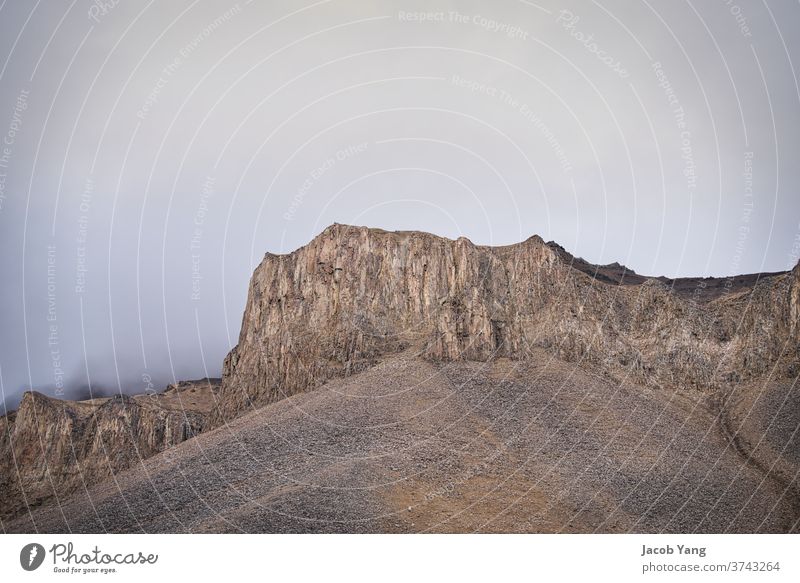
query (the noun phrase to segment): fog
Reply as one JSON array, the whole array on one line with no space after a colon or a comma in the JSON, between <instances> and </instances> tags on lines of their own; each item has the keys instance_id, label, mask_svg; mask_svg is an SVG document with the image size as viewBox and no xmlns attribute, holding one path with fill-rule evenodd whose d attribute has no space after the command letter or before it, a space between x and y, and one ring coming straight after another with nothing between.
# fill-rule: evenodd
<instances>
[{"instance_id":1,"label":"fog","mask_svg":"<svg viewBox=\"0 0 800 583\"><path fill-rule=\"evenodd\" d=\"M266 252L284 253L303 245L332 222L426 231L483 244L508 244L538 234L595 263L621 262L645 275L714 276L791 269L800 254L798 31L800 7L796 1L632 2L424 1L128 2L33 3L9 0L0 7L0 231L3 276L0 280L0 388L6 408L15 409L24 389L67 398L159 388L178 379L219 376L223 357L237 341L250 273Z\"/></svg>"}]
</instances>

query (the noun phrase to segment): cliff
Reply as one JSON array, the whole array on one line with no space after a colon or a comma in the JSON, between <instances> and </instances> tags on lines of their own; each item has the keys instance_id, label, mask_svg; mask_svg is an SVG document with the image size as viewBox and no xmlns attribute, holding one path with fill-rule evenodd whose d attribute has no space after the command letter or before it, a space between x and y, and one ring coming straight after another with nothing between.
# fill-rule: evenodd
<instances>
[{"instance_id":1,"label":"cliff","mask_svg":"<svg viewBox=\"0 0 800 583\"><path fill-rule=\"evenodd\" d=\"M524 361L540 347L567 361L582 361L615 378L708 396L727 385L765 375L796 375L800 316L800 270L726 279L658 279L642 277L619 265L593 266L534 236L518 244L501 247L476 246L465 238L451 240L420 232L396 232L334 224L307 245L287 255L267 254L252 276L238 344L225 358L219 408L211 415L215 426L248 410L318 386L332 378L349 375L373 366L379 356L414 347L428 360L487 360L500 355Z\"/></svg>"},{"instance_id":2,"label":"cliff","mask_svg":"<svg viewBox=\"0 0 800 583\"><path fill-rule=\"evenodd\" d=\"M618 264L595 266L536 236L513 246L489 247L427 234L335 225L287 256L267 254L252 275L238 344L225 359L221 384L208 380L177 383L161 394L70 402L26 392L19 410L0 419L0 518L5 531L96 532L110 528L124 531L237 530L260 532L353 531L388 532L436 528L442 518L464 517L444 528L459 532L478 530L533 491L523 510L495 527L501 532L667 532L793 532L799 522L796 376L800 373L800 264L789 272L718 278L649 278ZM450 497L454 476L461 492ZM461 455L474 444L467 464ZM324 385L315 395L299 395Z\"/></svg>"},{"instance_id":3,"label":"cliff","mask_svg":"<svg viewBox=\"0 0 800 583\"><path fill-rule=\"evenodd\" d=\"M74 491L91 486L155 454L192 437L205 429L214 401L214 394L220 383L216 379L205 379L170 385L163 393L132 396L118 395L114 397L81 401L67 401L51 398L34 391L25 392L18 410L0 418L0 518L7 519L49 501L58 503Z\"/></svg>"}]
</instances>

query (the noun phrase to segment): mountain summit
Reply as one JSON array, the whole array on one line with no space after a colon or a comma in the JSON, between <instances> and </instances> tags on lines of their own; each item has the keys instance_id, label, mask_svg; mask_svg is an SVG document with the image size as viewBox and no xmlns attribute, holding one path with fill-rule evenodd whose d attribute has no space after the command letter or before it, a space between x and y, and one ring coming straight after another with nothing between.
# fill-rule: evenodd
<instances>
[{"instance_id":1,"label":"mountain summit","mask_svg":"<svg viewBox=\"0 0 800 583\"><path fill-rule=\"evenodd\" d=\"M718 278L646 278L617 263L594 266L535 236L515 245L488 247L417 232L396 232L334 224L303 247L287 255L267 254L252 276L238 344L225 359L221 384L209 379L173 385L162 394L69 403L28 392L19 410L0 419L0 522L5 532L432 532L795 532L800 524L800 395L800 265L790 272Z\"/></svg>"},{"instance_id":2,"label":"mountain summit","mask_svg":"<svg viewBox=\"0 0 800 583\"><path fill-rule=\"evenodd\" d=\"M730 278L685 279L645 278L617 264L594 266L535 236L517 244L499 247L477 246L465 238L451 240L421 232L389 232L379 229L333 224L305 246L287 255L267 254L252 276L238 344L225 359L220 405L214 417L218 424L245 411L318 386L332 378L349 375L373 366L379 357L416 345L422 358L447 361L466 360L484 361L496 357L528 359L534 349L543 348L565 361L585 363L613 376L672 390L698 391L707 394L725 385L767 374L794 374L790 369L798 360L798 324L800 320L800 267L791 272Z\"/></svg>"}]
</instances>

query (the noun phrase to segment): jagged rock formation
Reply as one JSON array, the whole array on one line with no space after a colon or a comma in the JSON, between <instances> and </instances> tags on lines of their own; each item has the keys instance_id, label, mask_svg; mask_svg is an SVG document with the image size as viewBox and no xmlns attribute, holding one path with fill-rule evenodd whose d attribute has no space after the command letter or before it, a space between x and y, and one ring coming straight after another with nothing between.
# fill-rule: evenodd
<instances>
[{"instance_id":1,"label":"jagged rock formation","mask_svg":"<svg viewBox=\"0 0 800 583\"><path fill-rule=\"evenodd\" d=\"M790 272L723 279L658 279L642 277L619 265L591 266L536 236L518 244L501 247L476 246L463 237L455 241L420 232L396 232L334 224L304 247L286 255L267 254L251 279L239 342L225 359L219 407L212 421L217 425L248 410L370 367L380 355L397 352L414 343L424 357L433 360L486 360L500 355L523 360L542 347L564 360L588 363L609 375L651 385L708 394L728 384L769 374L781 377L797 374L800 309L800 266Z\"/></svg>"},{"instance_id":2,"label":"jagged rock formation","mask_svg":"<svg viewBox=\"0 0 800 583\"><path fill-rule=\"evenodd\" d=\"M798 375L800 371L800 265L790 272L711 279L645 278L618 264L594 266L537 237L506 247L486 247L425 234L333 225L304 247L284 256L267 254L252 276L239 342L225 360L221 387L209 386L202 399L185 398L199 386L181 383L161 395L70 403L27 393L19 411L0 419L0 524L8 532L188 531L317 532L501 531L511 532L795 532L800 526ZM56 492L59 499L27 514L18 511L51 499ZM314 394L298 394L325 384Z\"/></svg>"},{"instance_id":3,"label":"jagged rock formation","mask_svg":"<svg viewBox=\"0 0 800 583\"><path fill-rule=\"evenodd\" d=\"M204 430L214 402L214 392L219 388L219 379L202 379L169 385L163 393L132 396L118 395L114 397L80 401L66 401L48 397L35 391L25 392L18 410L0 418L0 519L7 519L49 501L59 501L75 491L95 484L153 455L190 438Z\"/></svg>"}]
</instances>

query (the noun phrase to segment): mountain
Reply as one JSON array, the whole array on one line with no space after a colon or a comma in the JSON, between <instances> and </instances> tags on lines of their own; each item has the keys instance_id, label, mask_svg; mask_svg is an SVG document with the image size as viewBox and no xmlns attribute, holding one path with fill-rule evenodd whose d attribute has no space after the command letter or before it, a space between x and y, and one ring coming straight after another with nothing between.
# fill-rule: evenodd
<instances>
[{"instance_id":1,"label":"mountain","mask_svg":"<svg viewBox=\"0 0 800 583\"><path fill-rule=\"evenodd\" d=\"M177 531L328 532L486 531L517 532L793 532L800 522L800 395L800 265L790 272L718 278L647 278L617 264L594 266L535 236L514 246L488 247L417 232L396 232L334 224L305 246L287 255L267 254L252 276L238 344L225 359L222 377L188 433L182 407L146 407L139 397L109 404L35 404L45 398L29 393L17 413L6 416L2 453L20 450L28 476L19 482L27 494L49 488L60 497L25 515L4 512L3 530L17 532ZM64 451L70 440L80 442L80 460L94 469L77 489L75 465ZM45 428L24 431L39 409L55 410ZM42 478L56 474L62 482L42 486ZM105 443L115 454L102 453L95 443Z\"/></svg>"},{"instance_id":2,"label":"mountain","mask_svg":"<svg viewBox=\"0 0 800 583\"><path fill-rule=\"evenodd\" d=\"M117 395L113 397L78 401L58 400L34 391L25 392L18 410L0 418L0 519L6 520L45 503L58 504L75 491L95 484L167 448L193 437L205 428L214 402L213 393L219 385L219 379L205 379L196 381L185 381L168 386L163 392L135 396Z\"/></svg>"},{"instance_id":3,"label":"mountain","mask_svg":"<svg viewBox=\"0 0 800 583\"><path fill-rule=\"evenodd\" d=\"M423 359L484 361L501 355L523 361L540 347L567 361L593 365L608 374L668 390L697 391L707 396L732 383L771 374L785 375L798 362L800 267L791 272L731 279L725 294L727 280L661 280L641 277L620 266L591 266L536 236L518 244L501 247L476 246L463 237L455 241L419 232L396 232L334 224L304 247L287 255L267 254L251 278L239 342L225 360L219 407L212 422L219 424L251 409L312 388L332 378L349 375L373 366L379 356L398 352L411 345L419 345ZM622 270L631 276L615 275Z\"/></svg>"}]
</instances>

